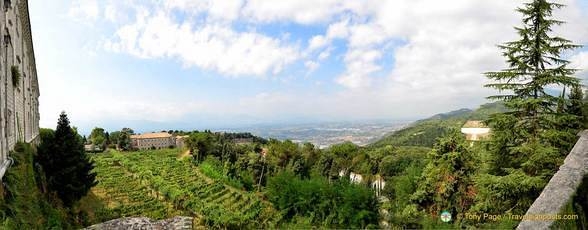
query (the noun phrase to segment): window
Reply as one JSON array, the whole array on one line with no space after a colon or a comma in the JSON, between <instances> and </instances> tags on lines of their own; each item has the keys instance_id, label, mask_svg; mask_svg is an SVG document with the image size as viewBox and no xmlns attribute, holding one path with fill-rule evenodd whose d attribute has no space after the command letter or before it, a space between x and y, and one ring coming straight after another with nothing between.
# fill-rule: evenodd
<instances>
[{"instance_id":1,"label":"window","mask_svg":"<svg viewBox=\"0 0 588 230\"><path fill-rule=\"evenodd\" d=\"M5 132L7 138L9 136L8 134L12 132L11 127L12 124L8 122L11 121L12 121L12 112L9 108L8 110L5 110L7 114L6 117L5 127L6 131ZM10 135L12 138L12 134Z\"/></svg>"},{"instance_id":2,"label":"window","mask_svg":"<svg viewBox=\"0 0 588 230\"><path fill-rule=\"evenodd\" d=\"M8 9L12 8L11 7L11 0L4 0L4 10L5 12L9 10Z\"/></svg>"},{"instance_id":3,"label":"window","mask_svg":"<svg viewBox=\"0 0 588 230\"><path fill-rule=\"evenodd\" d=\"M9 32L7 28L5 28L4 42L5 46L9 46L7 45L11 44L11 38Z\"/></svg>"}]
</instances>

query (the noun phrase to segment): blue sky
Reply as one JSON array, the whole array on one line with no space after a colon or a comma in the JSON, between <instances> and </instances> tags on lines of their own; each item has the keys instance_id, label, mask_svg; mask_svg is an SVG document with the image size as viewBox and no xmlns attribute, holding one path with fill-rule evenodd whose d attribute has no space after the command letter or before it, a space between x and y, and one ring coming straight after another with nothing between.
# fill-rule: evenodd
<instances>
[{"instance_id":1,"label":"blue sky","mask_svg":"<svg viewBox=\"0 0 588 230\"><path fill-rule=\"evenodd\" d=\"M54 127L60 111L65 110L74 124L85 132L97 125L114 131L128 125L138 130L225 128L262 123L287 123L368 120L376 119L391 120L415 119L464 107L474 107L487 101L483 98L493 92L481 87L487 80L479 73L502 68L504 61L495 45L515 38L512 27L519 24L519 16L514 11L518 1L453 0L449 2L428 0L382 1L325 0L321 1L291 0L275 1L253 0L194 1L186 0L102 0L58 0L48 4L42 1L30 1L30 10L41 95L41 127ZM580 44L588 45L587 5L578 0L564 1L569 6L555 15L569 23L556 31ZM588 50L582 49L569 54L575 68L588 68ZM578 74L585 78L586 70Z\"/></svg>"}]
</instances>

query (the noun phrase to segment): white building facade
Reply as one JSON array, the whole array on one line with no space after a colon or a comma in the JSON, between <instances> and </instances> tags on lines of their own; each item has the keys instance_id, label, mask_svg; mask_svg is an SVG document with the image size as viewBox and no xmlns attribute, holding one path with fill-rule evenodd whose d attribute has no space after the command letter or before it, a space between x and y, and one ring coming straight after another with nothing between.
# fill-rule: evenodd
<instances>
[{"instance_id":1,"label":"white building facade","mask_svg":"<svg viewBox=\"0 0 588 230\"><path fill-rule=\"evenodd\" d=\"M27 0L5 0L0 2L0 72L0 180L11 163L9 152L13 150L17 142L37 143L39 134L39 103L38 99L40 95L37 77L32 37L31 33Z\"/></svg>"},{"instance_id":2,"label":"white building facade","mask_svg":"<svg viewBox=\"0 0 588 230\"><path fill-rule=\"evenodd\" d=\"M470 141L478 141L488 137L490 134L491 129L483 124L481 121L475 121L469 120L471 121L467 121L461 129L461 132L466 135L466 139Z\"/></svg>"}]
</instances>

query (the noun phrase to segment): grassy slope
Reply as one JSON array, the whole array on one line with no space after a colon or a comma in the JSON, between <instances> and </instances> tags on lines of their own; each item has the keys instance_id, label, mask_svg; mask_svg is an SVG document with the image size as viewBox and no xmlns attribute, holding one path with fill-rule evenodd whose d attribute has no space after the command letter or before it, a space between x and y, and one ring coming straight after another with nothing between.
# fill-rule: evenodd
<instances>
[{"instance_id":1,"label":"grassy slope","mask_svg":"<svg viewBox=\"0 0 588 230\"><path fill-rule=\"evenodd\" d=\"M488 103L475 110L463 109L447 113L436 115L430 118L418 121L406 128L392 133L370 145L370 147L377 148L389 145L396 146L413 146L432 147L436 139L437 138L442 136L452 129L459 129L468 120L482 120L487 119L490 114L505 111L505 109L503 105L499 103Z\"/></svg>"},{"instance_id":2,"label":"grassy slope","mask_svg":"<svg viewBox=\"0 0 588 230\"><path fill-rule=\"evenodd\" d=\"M9 169L3 180L4 185L0 189L0 229L70 229L74 227L68 224L67 213L63 208L54 208L55 205L50 204L43 194L39 191L39 180L33 167L33 159L34 151L29 145L23 144L18 144L15 152L11 154L15 161L14 165Z\"/></svg>"}]
</instances>

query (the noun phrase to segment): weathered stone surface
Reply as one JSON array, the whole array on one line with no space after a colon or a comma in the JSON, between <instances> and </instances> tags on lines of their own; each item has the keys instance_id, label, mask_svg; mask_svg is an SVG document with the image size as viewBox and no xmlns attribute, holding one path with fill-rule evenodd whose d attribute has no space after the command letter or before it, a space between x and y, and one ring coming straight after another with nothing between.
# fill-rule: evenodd
<instances>
[{"instance_id":1,"label":"weathered stone surface","mask_svg":"<svg viewBox=\"0 0 588 230\"><path fill-rule=\"evenodd\" d=\"M117 219L95 225L85 228L85 230L191 230L193 218L191 217L180 216L169 219L157 221L154 221L148 218L143 217L125 218Z\"/></svg>"},{"instance_id":2,"label":"weathered stone surface","mask_svg":"<svg viewBox=\"0 0 588 230\"><path fill-rule=\"evenodd\" d=\"M14 0L10 1L0 1L0 51L0 165L5 165L9 151L13 150L14 146L18 141L27 142L34 142L39 133L39 117L38 105L39 91L31 33L28 8L28 0ZM19 74L18 82L13 82L13 67ZM4 176L0 173L0 180Z\"/></svg>"},{"instance_id":3,"label":"weathered stone surface","mask_svg":"<svg viewBox=\"0 0 588 230\"><path fill-rule=\"evenodd\" d=\"M580 138L572 150L566 158L560 169L551 179L540 195L535 201L526 214L527 217L537 217L540 215L559 215L562 209L572 197L582 181L584 177L588 172L588 129L579 134ZM521 222L517 228L523 230L549 229L554 222L553 218L548 218L549 220L526 219Z\"/></svg>"}]
</instances>

